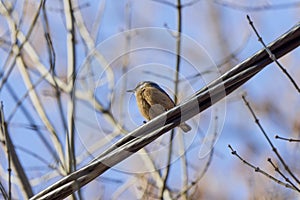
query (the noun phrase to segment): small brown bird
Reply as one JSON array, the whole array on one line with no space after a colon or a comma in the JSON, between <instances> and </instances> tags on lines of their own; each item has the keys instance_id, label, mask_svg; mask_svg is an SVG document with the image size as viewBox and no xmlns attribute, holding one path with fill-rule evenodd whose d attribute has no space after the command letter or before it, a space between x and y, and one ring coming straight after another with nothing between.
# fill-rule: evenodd
<instances>
[{"instance_id":1,"label":"small brown bird","mask_svg":"<svg viewBox=\"0 0 300 200\"><path fill-rule=\"evenodd\" d=\"M175 103L173 101L165 91L157 84L153 82L149 81L143 81L145 82L140 82L136 87L135 89L129 90L126 92L134 92L134 93L136 97L136 101L140 112L143 116L145 119L150 120L170 109L174 107L175 107ZM187 132L191 130L190 126L184 122L183 122L178 126L185 132Z\"/></svg>"}]
</instances>

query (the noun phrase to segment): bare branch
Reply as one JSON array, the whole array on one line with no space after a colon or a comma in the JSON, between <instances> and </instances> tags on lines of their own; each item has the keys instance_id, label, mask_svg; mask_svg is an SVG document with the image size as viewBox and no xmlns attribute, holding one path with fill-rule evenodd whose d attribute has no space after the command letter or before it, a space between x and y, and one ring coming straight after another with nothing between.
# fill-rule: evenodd
<instances>
[{"instance_id":1,"label":"bare branch","mask_svg":"<svg viewBox=\"0 0 300 200\"><path fill-rule=\"evenodd\" d=\"M261 43L272 60L273 61L277 64L282 71L288 78L294 86L298 92L299 93L300 93L300 89L296 82L295 81L287 71L276 58L276 57L267 46L264 42L262 38L259 34L250 18L249 14L248 16L247 14L247 18L248 20L250 25L253 29L258 38L258 41L261 42Z\"/></svg>"},{"instance_id":2,"label":"bare branch","mask_svg":"<svg viewBox=\"0 0 300 200\"><path fill-rule=\"evenodd\" d=\"M293 178L298 184L300 184L299 180L296 176L290 169L288 165L286 163L283 158L275 147L260 123L259 120L256 115L254 111L251 107L249 103L246 99L245 96L242 96L243 99L246 105L250 111L256 123L266 139L271 147L273 152L274 152L280 161L283 165L285 169Z\"/></svg>"},{"instance_id":3,"label":"bare branch","mask_svg":"<svg viewBox=\"0 0 300 200\"><path fill-rule=\"evenodd\" d=\"M276 166L275 162L274 164L271 158L269 158L267 159L270 164L271 162L271 164L274 168L276 172L278 172L284 179L284 180L292 186L293 186L293 188L299 192L300 192L300 189L288 178L283 174L283 171L282 173L278 166Z\"/></svg>"},{"instance_id":4,"label":"bare branch","mask_svg":"<svg viewBox=\"0 0 300 200\"><path fill-rule=\"evenodd\" d=\"M265 67L272 62L272 61L264 49L262 49L249 58L232 69L194 94L191 98L180 105L172 109L152 120L125 136L104 152L96 159L88 165L69 175L37 194L31 199L47 199L64 198L88 183L118 163L127 158L168 131L176 127L183 121L187 120L206 109L235 90L250 79ZM278 59L280 58L300 45L300 23L299 23L286 33L270 44L268 47ZM197 102L199 109L195 109L193 102ZM161 124L165 124L162 128Z\"/></svg>"},{"instance_id":5,"label":"bare branch","mask_svg":"<svg viewBox=\"0 0 300 200\"><path fill-rule=\"evenodd\" d=\"M227 7L238 10L251 11L257 11L268 10L272 10L285 9L298 7L300 6L300 2L294 1L296 2L292 2L277 4L268 4L256 6L249 6L235 3L227 2L223 0L215 0L214 2L217 4L221 5L225 7Z\"/></svg>"},{"instance_id":6,"label":"bare branch","mask_svg":"<svg viewBox=\"0 0 300 200\"><path fill-rule=\"evenodd\" d=\"M300 139L287 138L276 135L275 138L275 139L279 139L291 142L300 142Z\"/></svg>"},{"instance_id":7,"label":"bare branch","mask_svg":"<svg viewBox=\"0 0 300 200\"><path fill-rule=\"evenodd\" d=\"M230 149L232 154L238 158L245 164L255 170L255 172L261 173L262 174L272 180L281 185L285 186L287 188L295 190L299 192L297 188L295 188L291 185L287 183L285 183L279 180L273 176L269 174L260 168L255 166L254 165L250 163L239 155L236 150L235 150L230 146L232 145L228 145L228 146Z\"/></svg>"},{"instance_id":8,"label":"bare branch","mask_svg":"<svg viewBox=\"0 0 300 200\"><path fill-rule=\"evenodd\" d=\"M8 199L11 199L11 171L13 168L14 172L18 175L18 180L21 184L23 193L24 193L26 198L29 198L33 196L33 192L31 186L24 170L17 154L14 146L10 136L8 132L7 127L5 121L3 108L1 105L0 112L0 121L1 129L0 127L1 138L4 138L5 142L3 143L4 149L6 149L8 161L9 184Z\"/></svg>"},{"instance_id":9,"label":"bare branch","mask_svg":"<svg viewBox=\"0 0 300 200\"><path fill-rule=\"evenodd\" d=\"M174 102L176 106L178 101L177 97L178 95L179 79L181 59L181 43L182 23L182 15L181 4L181 0L177 0L177 32L178 34L176 38L176 67L174 85ZM161 200L165 199L165 191L167 187L167 183L169 176L171 172L170 170L171 164L171 160L173 152L173 142L175 131L176 130L172 129L169 140L170 145L169 146L167 158L167 164L163 178L163 185L161 188L160 194L160 198ZM183 159L183 161L185 164L186 160L184 153L180 159ZM187 173L186 168L185 166L182 173ZM187 199L187 195L185 192L184 197L184 199ZM182 179L185 181L184 185L188 184L186 183L187 179Z\"/></svg>"}]
</instances>

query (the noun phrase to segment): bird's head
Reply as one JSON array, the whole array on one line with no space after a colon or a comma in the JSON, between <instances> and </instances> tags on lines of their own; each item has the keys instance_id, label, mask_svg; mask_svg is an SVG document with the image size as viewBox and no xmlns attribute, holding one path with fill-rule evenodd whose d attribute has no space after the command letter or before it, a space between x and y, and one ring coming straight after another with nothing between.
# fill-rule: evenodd
<instances>
[{"instance_id":1,"label":"bird's head","mask_svg":"<svg viewBox=\"0 0 300 200\"><path fill-rule=\"evenodd\" d=\"M139 83L138 83L136 87L134 89L128 90L126 91L128 92L132 92L134 93L139 92L139 91L148 87L154 87L160 90L161 90L161 89L158 84L155 83L150 81L144 81Z\"/></svg>"}]
</instances>

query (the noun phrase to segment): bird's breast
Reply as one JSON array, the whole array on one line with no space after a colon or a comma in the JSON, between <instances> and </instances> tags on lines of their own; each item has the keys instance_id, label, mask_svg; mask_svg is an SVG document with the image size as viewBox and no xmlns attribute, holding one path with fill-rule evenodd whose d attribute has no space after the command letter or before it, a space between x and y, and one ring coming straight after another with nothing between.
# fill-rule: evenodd
<instances>
[{"instance_id":1,"label":"bird's breast","mask_svg":"<svg viewBox=\"0 0 300 200\"><path fill-rule=\"evenodd\" d=\"M138 107L138 108L140 112L143 116L145 118L148 120L150 120L149 114L149 110L151 106L150 105L143 97L144 96L140 93L137 93L136 95L136 99Z\"/></svg>"}]
</instances>

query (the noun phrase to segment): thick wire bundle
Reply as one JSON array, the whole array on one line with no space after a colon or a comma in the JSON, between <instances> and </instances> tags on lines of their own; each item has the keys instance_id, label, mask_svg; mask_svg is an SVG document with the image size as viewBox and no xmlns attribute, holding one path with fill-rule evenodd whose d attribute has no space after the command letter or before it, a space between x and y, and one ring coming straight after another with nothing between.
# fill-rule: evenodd
<instances>
[{"instance_id":1,"label":"thick wire bundle","mask_svg":"<svg viewBox=\"0 0 300 200\"><path fill-rule=\"evenodd\" d=\"M267 51L270 50L277 60L300 45L300 22L297 25L270 44L265 48L259 51L252 56L236 66L226 73L197 92L188 100L178 106L159 116L135 130L125 136L108 149L86 166L65 177L34 196L30 199L61 199L66 197L93 180L110 168L128 157L156 139L173 128L177 126L183 121L187 120L206 109L232 92L242 85L269 64L275 60L271 58Z\"/></svg>"}]
</instances>

